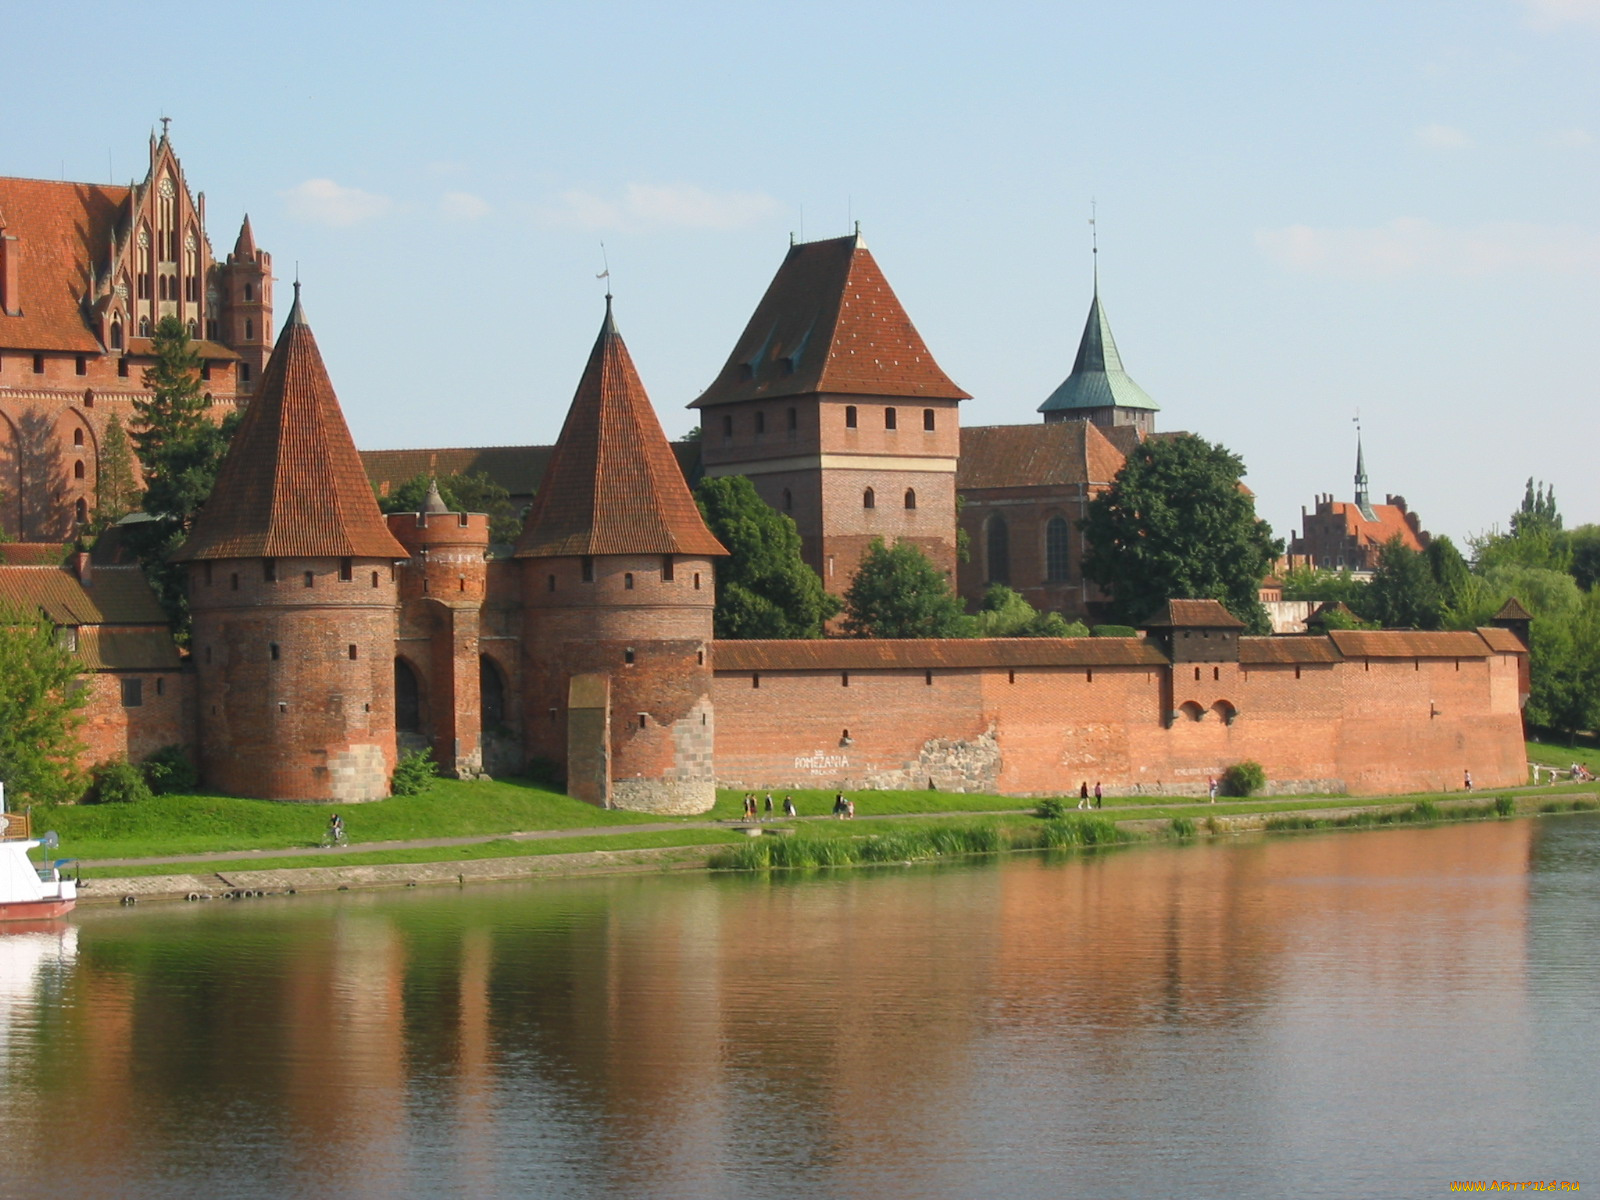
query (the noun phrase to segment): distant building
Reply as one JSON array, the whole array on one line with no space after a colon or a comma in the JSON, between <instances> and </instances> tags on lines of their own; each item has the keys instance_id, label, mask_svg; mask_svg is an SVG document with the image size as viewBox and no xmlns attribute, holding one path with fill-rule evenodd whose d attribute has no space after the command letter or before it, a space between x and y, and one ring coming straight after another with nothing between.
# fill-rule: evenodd
<instances>
[{"instance_id":1,"label":"distant building","mask_svg":"<svg viewBox=\"0 0 1600 1200\"><path fill-rule=\"evenodd\" d=\"M1403 496L1389 495L1383 504L1371 504L1363 452L1358 438L1354 502L1335 501L1331 494L1317 496L1314 513L1302 508L1302 532L1291 540L1287 556L1291 565L1310 565L1320 569L1368 572L1377 569L1383 547L1397 537L1405 548L1420 552L1428 546L1432 536L1422 528L1418 515L1409 509Z\"/></svg>"},{"instance_id":2,"label":"distant building","mask_svg":"<svg viewBox=\"0 0 1600 1200\"><path fill-rule=\"evenodd\" d=\"M40 541L71 537L95 507L102 435L113 411L129 426L133 399L143 394L142 373L152 362L150 335L163 316L184 320L202 362L202 386L221 414L248 400L272 347L271 257L256 246L248 217L244 218L232 253L223 262L215 259L205 230L205 194L193 195L166 132L150 138L148 167L143 182L124 186L0 177L0 527L13 537Z\"/></svg>"}]
</instances>

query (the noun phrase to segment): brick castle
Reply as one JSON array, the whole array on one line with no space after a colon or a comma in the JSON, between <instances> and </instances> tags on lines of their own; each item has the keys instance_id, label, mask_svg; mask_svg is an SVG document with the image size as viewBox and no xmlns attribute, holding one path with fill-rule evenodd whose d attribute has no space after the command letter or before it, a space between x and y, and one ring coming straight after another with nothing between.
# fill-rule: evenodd
<instances>
[{"instance_id":1,"label":"brick castle","mask_svg":"<svg viewBox=\"0 0 1600 1200\"><path fill-rule=\"evenodd\" d=\"M169 310L235 342L206 342L205 355L249 403L211 496L182 549L195 627L189 654L179 657L133 567L80 554L66 565L15 546L0 571L0 598L41 607L75 640L90 682L89 758L140 757L167 743L192 747L210 789L296 801L360 801L384 796L400 750L427 745L445 771L465 777L550 763L586 801L655 812L704 812L716 788L901 787L1059 794L1096 781L1112 792L1198 792L1230 762L1257 759L1276 790L1382 792L1521 782L1526 628L1252 638L1214 601L1172 600L1136 638L916 641L716 642L711 634L715 563L724 551L702 522L686 483L682 449L668 444L608 307L557 444L541 454L521 535L508 553L490 553L487 517L448 511L435 492L419 513L381 515L371 487L409 477L418 458L455 463L484 451L357 453L298 296L268 357L269 261L244 228L227 264L212 263L200 232L188 261L187 194L164 136L143 187L104 191L108 267L85 271L83 295L53 319L87 348L44 352L47 369L109 373L143 347L126 332ZM1039 606L1086 612L1098 597L1080 578L1076 520L1139 438L1153 434L1153 403L1125 374L1096 292L1075 365L1036 426L960 428L961 391L938 367L859 235L793 246L722 370L701 398L700 471L750 476L767 502L795 518L807 559L833 591L842 591L871 538L913 539L973 597L990 581L1010 582ZM60 432L95 423L67 388L0 392L0 412L38 413ZM33 216L0 264L17 275L0 299L29 296ZM12 325L0 317L0 364L18 360L5 347L44 335ZM0 210L10 222L24 189L2 180ZM973 560L957 563L958 493ZM148 262L137 253L147 224L155 248Z\"/></svg>"}]
</instances>

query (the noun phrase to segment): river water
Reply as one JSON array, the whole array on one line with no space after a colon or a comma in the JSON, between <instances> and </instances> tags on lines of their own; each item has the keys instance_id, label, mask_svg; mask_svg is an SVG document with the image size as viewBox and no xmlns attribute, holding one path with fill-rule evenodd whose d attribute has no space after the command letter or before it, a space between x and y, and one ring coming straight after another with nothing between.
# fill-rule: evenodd
<instances>
[{"instance_id":1,"label":"river water","mask_svg":"<svg viewBox=\"0 0 1600 1200\"><path fill-rule=\"evenodd\" d=\"M1437 1196L1455 1180L1600 1180L1600 817L1588 816L1133 848L1092 855L766 878L686 875L83 911L54 931L0 936L0 1195L117 1197L510 1197Z\"/></svg>"}]
</instances>

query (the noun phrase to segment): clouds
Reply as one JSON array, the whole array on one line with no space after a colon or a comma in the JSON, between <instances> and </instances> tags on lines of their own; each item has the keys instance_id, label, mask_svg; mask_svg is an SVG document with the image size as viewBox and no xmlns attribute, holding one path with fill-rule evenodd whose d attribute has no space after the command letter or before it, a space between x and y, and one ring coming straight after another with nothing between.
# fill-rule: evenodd
<instances>
[{"instance_id":1,"label":"clouds","mask_svg":"<svg viewBox=\"0 0 1600 1200\"><path fill-rule=\"evenodd\" d=\"M1463 131L1454 127L1436 123L1423 126L1415 131L1415 140L1419 145L1432 149L1449 150L1470 148L1473 144L1472 139Z\"/></svg>"},{"instance_id":2,"label":"clouds","mask_svg":"<svg viewBox=\"0 0 1600 1200\"><path fill-rule=\"evenodd\" d=\"M337 227L350 227L385 215L393 205L388 197L341 185L328 178L313 178L278 194L285 199L289 215L294 219L308 223Z\"/></svg>"},{"instance_id":3,"label":"clouds","mask_svg":"<svg viewBox=\"0 0 1600 1200\"><path fill-rule=\"evenodd\" d=\"M1600 29L1600 0L1520 0L1531 22L1536 29L1551 30L1567 25L1575 24Z\"/></svg>"},{"instance_id":4,"label":"clouds","mask_svg":"<svg viewBox=\"0 0 1600 1200\"><path fill-rule=\"evenodd\" d=\"M464 191L451 191L444 194L440 202L440 211L445 218L457 221L472 221L481 219L491 213L491 206L479 196Z\"/></svg>"},{"instance_id":5,"label":"clouds","mask_svg":"<svg viewBox=\"0 0 1600 1200\"><path fill-rule=\"evenodd\" d=\"M1285 270L1349 280L1407 277L1474 278L1509 272L1600 276L1600 234L1571 225L1540 225L1518 222L1496 222L1452 228L1416 218L1397 218L1377 227L1317 228L1300 224L1255 233L1256 248Z\"/></svg>"},{"instance_id":6,"label":"clouds","mask_svg":"<svg viewBox=\"0 0 1600 1200\"><path fill-rule=\"evenodd\" d=\"M760 192L712 192L691 184L668 185L629 183L619 196L610 197L586 190L569 190L558 195L556 203L543 209L540 216L547 225L595 231L608 230L635 232L663 228L726 230L749 226L784 210L778 201Z\"/></svg>"}]
</instances>

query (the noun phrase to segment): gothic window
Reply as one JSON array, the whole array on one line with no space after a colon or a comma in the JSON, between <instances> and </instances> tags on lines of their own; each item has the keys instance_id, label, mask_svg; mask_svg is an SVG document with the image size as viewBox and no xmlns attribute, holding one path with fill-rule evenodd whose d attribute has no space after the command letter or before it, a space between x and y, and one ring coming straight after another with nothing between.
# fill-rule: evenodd
<instances>
[{"instance_id":1,"label":"gothic window","mask_svg":"<svg viewBox=\"0 0 1600 1200\"><path fill-rule=\"evenodd\" d=\"M905 493L904 500L904 507L909 510L913 510L917 507L915 490L908 488Z\"/></svg>"},{"instance_id":2,"label":"gothic window","mask_svg":"<svg viewBox=\"0 0 1600 1200\"><path fill-rule=\"evenodd\" d=\"M398 733L422 733L421 706L421 688L415 672L405 660L396 658L394 668L395 690L395 725Z\"/></svg>"},{"instance_id":3,"label":"gothic window","mask_svg":"<svg viewBox=\"0 0 1600 1200\"><path fill-rule=\"evenodd\" d=\"M85 499L80 498L76 501L75 508L75 519L77 524L82 525L86 524L88 515L87 508L87 504Z\"/></svg>"},{"instance_id":4,"label":"gothic window","mask_svg":"<svg viewBox=\"0 0 1600 1200\"><path fill-rule=\"evenodd\" d=\"M996 515L989 519L986 542L987 578L986 582L1010 585L1009 551L1009 537L1007 525L1003 517Z\"/></svg>"},{"instance_id":5,"label":"gothic window","mask_svg":"<svg viewBox=\"0 0 1600 1200\"><path fill-rule=\"evenodd\" d=\"M247 281L243 286L243 300L248 303L253 301L253 285Z\"/></svg>"},{"instance_id":6,"label":"gothic window","mask_svg":"<svg viewBox=\"0 0 1600 1200\"><path fill-rule=\"evenodd\" d=\"M112 324L110 332L110 344L112 349L119 350L123 348L123 331L120 321Z\"/></svg>"},{"instance_id":7,"label":"gothic window","mask_svg":"<svg viewBox=\"0 0 1600 1200\"><path fill-rule=\"evenodd\" d=\"M864 490L863 497L863 505L864 509L875 509L875 491L870 487Z\"/></svg>"},{"instance_id":8,"label":"gothic window","mask_svg":"<svg viewBox=\"0 0 1600 1200\"><path fill-rule=\"evenodd\" d=\"M73 444L76 446L83 446L85 443L84 431L80 428L73 430Z\"/></svg>"},{"instance_id":9,"label":"gothic window","mask_svg":"<svg viewBox=\"0 0 1600 1200\"><path fill-rule=\"evenodd\" d=\"M253 319L246 318L244 326L244 337L246 341L254 340L255 335L255 329Z\"/></svg>"},{"instance_id":10,"label":"gothic window","mask_svg":"<svg viewBox=\"0 0 1600 1200\"><path fill-rule=\"evenodd\" d=\"M73 463L73 474L75 480L83 480L86 475L86 471L85 464L80 460Z\"/></svg>"},{"instance_id":11,"label":"gothic window","mask_svg":"<svg viewBox=\"0 0 1600 1200\"><path fill-rule=\"evenodd\" d=\"M140 330L140 336L146 338L150 338L150 322L148 317L141 317L139 326Z\"/></svg>"},{"instance_id":12,"label":"gothic window","mask_svg":"<svg viewBox=\"0 0 1600 1200\"><path fill-rule=\"evenodd\" d=\"M1057 516L1050 519L1046 527L1046 579L1050 582L1062 582L1068 580L1069 526L1064 518Z\"/></svg>"}]
</instances>

